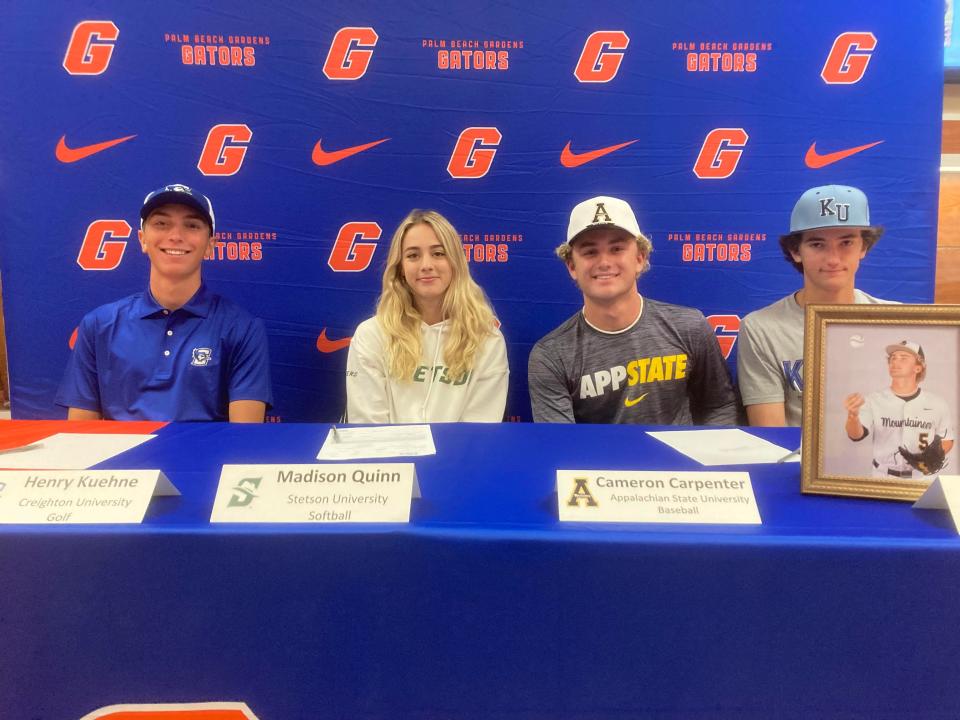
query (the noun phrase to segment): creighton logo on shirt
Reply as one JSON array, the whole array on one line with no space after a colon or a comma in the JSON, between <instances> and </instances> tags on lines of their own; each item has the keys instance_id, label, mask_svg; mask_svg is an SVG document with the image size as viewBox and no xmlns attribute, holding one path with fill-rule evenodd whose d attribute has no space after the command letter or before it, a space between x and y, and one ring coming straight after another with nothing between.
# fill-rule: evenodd
<instances>
[{"instance_id":1,"label":"creighton logo on shirt","mask_svg":"<svg viewBox=\"0 0 960 720\"><path fill-rule=\"evenodd\" d=\"M609 392L617 391L623 386L631 387L639 384L678 380L686 377L687 359L686 353L634 359L627 364L612 367L608 370L601 370L583 375L580 382L580 399L600 397ZM627 407L631 407L641 400L647 393L635 398L625 398L624 402Z\"/></svg>"},{"instance_id":2,"label":"creighton logo on shirt","mask_svg":"<svg viewBox=\"0 0 960 720\"><path fill-rule=\"evenodd\" d=\"M192 358L191 365L196 366L207 366L212 360L212 349L201 347L199 348L194 348L192 352Z\"/></svg>"}]
</instances>

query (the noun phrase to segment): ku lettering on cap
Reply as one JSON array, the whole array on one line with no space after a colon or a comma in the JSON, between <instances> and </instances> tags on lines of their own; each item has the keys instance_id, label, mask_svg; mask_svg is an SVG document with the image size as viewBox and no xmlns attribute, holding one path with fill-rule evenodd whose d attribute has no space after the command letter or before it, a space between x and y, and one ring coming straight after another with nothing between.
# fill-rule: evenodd
<instances>
[{"instance_id":1,"label":"ku lettering on cap","mask_svg":"<svg viewBox=\"0 0 960 720\"><path fill-rule=\"evenodd\" d=\"M180 204L193 208L202 215L210 227L212 236L215 232L215 217L211 201L200 192L182 184L170 184L149 193L145 198L140 212L141 224L141 229L144 222L154 210L163 205L170 204Z\"/></svg>"},{"instance_id":2,"label":"ku lettering on cap","mask_svg":"<svg viewBox=\"0 0 960 720\"><path fill-rule=\"evenodd\" d=\"M921 345L904 340L899 343L886 346L886 354L889 356L898 351L907 352L911 353L921 361L925 362L925 356Z\"/></svg>"},{"instance_id":3,"label":"ku lettering on cap","mask_svg":"<svg viewBox=\"0 0 960 720\"><path fill-rule=\"evenodd\" d=\"M871 227L867 198L862 191L854 187L839 185L829 185L812 188L804 192L794 207L791 216L790 229L791 233L823 228L838 227L857 227L864 228Z\"/></svg>"},{"instance_id":4,"label":"ku lettering on cap","mask_svg":"<svg viewBox=\"0 0 960 720\"><path fill-rule=\"evenodd\" d=\"M567 243L571 243L579 235L585 231L597 227L618 227L634 237L640 236L641 232L634 213L630 205L624 200L607 196L598 196L577 204L571 212L567 234Z\"/></svg>"}]
</instances>

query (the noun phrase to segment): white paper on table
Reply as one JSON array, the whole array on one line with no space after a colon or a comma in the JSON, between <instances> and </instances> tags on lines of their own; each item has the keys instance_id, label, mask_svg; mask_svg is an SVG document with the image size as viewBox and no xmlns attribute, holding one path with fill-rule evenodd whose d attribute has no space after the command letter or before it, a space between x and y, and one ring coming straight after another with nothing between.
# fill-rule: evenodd
<instances>
[{"instance_id":1,"label":"white paper on table","mask_svg":"<svg viewBox=\"0 0 960 720\"><path fill-rule=\"evenodd\" d=\"M154 434L133 434L59 433L45 438L22 450L0 454L0 468L7 469L88 469L156 437Z\"/></svg>"},{"instance_id":2,"label":"white paper on table","mask_svg":"<svg viewBox=\"0 0 960 720\"><path fill-rule=\"evenodd\" d=\"M355 428L346 428L340 427L330 430L317 456L318 460L337 460L434 455L436 451L430 426L424 425L396 425Z\"/></svg>"},{"instance_id":3,"label":"white paper on table","mask_svg":"<svg viewBox=\"0 0 960 720\"><path fill-rule=\"evenodd\" d=\"M705 430L650 431L646 433L705 466L753 464L785 462L800 462L800 454L793 454L791 449L784 448L739 429L713 429Z\"/></svg>"}]
</instances>

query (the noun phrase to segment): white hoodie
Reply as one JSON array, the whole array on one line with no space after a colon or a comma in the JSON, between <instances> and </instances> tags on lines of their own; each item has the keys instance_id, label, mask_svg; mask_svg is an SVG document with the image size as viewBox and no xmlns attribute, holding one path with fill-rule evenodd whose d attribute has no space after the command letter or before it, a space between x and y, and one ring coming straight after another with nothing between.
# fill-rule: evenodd
<instances>
[{"instance_id":1,"label":"white hoodie","mask_svg":"<svg viewBox=\"0 0 960 720\"><path fill-rule=\"evenodd\" d=\"M497 328L479 348L471 373L455 378L448 377L442 354L442 348L448 320L430 326L421 322L421 357L411 379L400 381L389 376L386 338L375 317L360 323L350 344L346 370L347 420L352 423L491 422L502 422L505 406L509 372L507 364L505 340Z\"/></svg>"}]
</instances>

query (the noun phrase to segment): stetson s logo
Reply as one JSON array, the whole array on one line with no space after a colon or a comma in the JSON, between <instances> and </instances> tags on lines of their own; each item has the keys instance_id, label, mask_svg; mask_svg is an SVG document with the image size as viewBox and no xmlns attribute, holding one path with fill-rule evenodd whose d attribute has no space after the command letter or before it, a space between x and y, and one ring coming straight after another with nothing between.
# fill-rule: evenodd
<instances>
[{"instance_id":1,"label":"stetson s logo","mask_svg":"<svg viewBox=\"0 0 960 720\"><path fill-rule=\"evenodd\" d=\"M344 27L337 31L330 46L323 68L324 75L331 80L356 80L362 77L367 71L379 36L372 27Z\"/></svg>"},{"instance_id":2,"label":"stetson s logo","mask_svg":"<svg viewBox=\"0 0 960 720\"><path fill-rule=\"evenodd\" d=\"M120 29L110 20L87 20L79 23L74 27L62 64L65 70L72 75L98 75L103 73L109 65L114 48L113 42L118 39Z\"/></svg>"}]
</instances>

